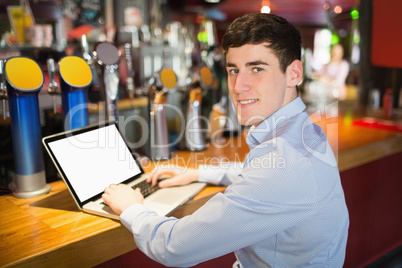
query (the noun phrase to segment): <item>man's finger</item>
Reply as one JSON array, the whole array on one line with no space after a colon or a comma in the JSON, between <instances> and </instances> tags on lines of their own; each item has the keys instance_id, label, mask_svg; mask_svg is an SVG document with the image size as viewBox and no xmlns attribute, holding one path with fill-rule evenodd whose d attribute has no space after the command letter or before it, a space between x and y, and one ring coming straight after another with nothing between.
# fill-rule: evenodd
<instances>
[{"instance_id":1,"label":"man's finger","mask_svg":"<svg viewBox=\"0 0 402 268\"><path fill-rule=\"evenodd\" d=\"M180 176L174 176L174 177L167 179L163 180L160 182L159 183L159 187L163 188L164 187L169 187L174 186L183 185L183 183Z\"/></svg>"},{"instance_id":2,"label":"man's finger","mask_svg":"<svg viewBox=\"0 0 402 268\"><path fill-rule=\"evenodd\" d=\"M159 177L161 177L163 175L174 176L176 174L175 171L167 170L160 170L151 175L147 180L148 183L152 183L153 187L154 186L157 184Z\"/></svg>"}]
</instances>

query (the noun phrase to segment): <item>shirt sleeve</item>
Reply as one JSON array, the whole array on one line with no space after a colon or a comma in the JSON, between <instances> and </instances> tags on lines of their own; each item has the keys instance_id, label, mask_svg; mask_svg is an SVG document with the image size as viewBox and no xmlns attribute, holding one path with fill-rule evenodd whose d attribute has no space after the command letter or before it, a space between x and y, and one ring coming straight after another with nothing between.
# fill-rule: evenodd
<instances>
[{"instance_id":1,"label":"shirt sleeve","mask_svg":"<svg viewBox=\"0 0 402 268\"><path fill-rule=\"evenodd\" d=\"M287 167L297 165L297 172L287 174L291 169L268 169L261 166L262 161L256 159L242 171L234 183L227 188L224 194L218 193L204 205L191 215L179 219L172 217L162 217L151 211L142 205L134 205L123 212L120 218L122 223L133 233L136 244L141 251L151 258L167 266L184 267L192 266L198 263L221 256L253 244L284 230L309 217L314 213L316 199L315 188L311 184L303 188L303 193L300 200L295 200L295 192L310 179L314 177L308 164L300 160L300 155L296 155L293 159L296 163L286 162ZM267 181L267 177L272 179L272 183Z\"/></svg>"},{"instance_id":2,"label":"shirt sleeve","mask_svg":"<svg viewBox=\"0 0 402 268\"><path fill-rule=\"evenodd\" d=\"M239 175L243 168L243 163L239 162L228 162L226 163L222 163L219 165L200 165L199 168L200 173L199 178L199 182L204 182L211 183L217 185L223 185L227 186L231 184L237 180Z\"/></svg>"}]
</instances>

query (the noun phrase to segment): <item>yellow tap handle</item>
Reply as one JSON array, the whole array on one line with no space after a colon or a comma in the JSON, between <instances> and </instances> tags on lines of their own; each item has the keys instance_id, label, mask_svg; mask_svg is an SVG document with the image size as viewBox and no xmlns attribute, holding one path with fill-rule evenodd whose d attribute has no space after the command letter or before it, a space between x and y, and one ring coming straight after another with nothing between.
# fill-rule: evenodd
<instances>
[{"instance_id":1,"label":"yellow tap handle","mask_svg":"<svg viewBox=\"0 0 402 268\"><path fill-rule=\"evenodd\" d=\"M92 74L91 70L89 66L84 59L76 56L66 56L59 61L59 70L61 77L65 82L71 86L76 87L85 87L89 85L92 81Z\"/></svg>"},{"instance_id":2,"label":"yellow tap handle","mask_svg":"<svg viewBox=\"0 0 402 268\"><path fill-rule=\"evenodd\" d=\"M23 57L14 57L7 60L5 66L5 76L10 85L19 90L24 91L33 91L41 88L44 82L44 78L43 73L38 64L33 60L29 58Z\"/></svg>"},{"instance_id":3,"label":"yellow tap handle","mask_svg":"<svg viewBox=\"0 0 402 268\"><path fill-rule=\"evenodd\" d=\"M160 76L162 84L167 88L170 89L174 88L176 86L177 80L176 76L173 70L171 69L163 69Z\"/></svg>"},{"instance_id":4,"label":"yellow tap handle","mask_svg":"<svg viewBox=\"0 0 402 268\"><path fill-rule=\"evenodd\" d=\"M212 84L212 74L208 67L203 67L200 72L201 78L203 83L208 86Z\"/></svg>"}]
</instances>

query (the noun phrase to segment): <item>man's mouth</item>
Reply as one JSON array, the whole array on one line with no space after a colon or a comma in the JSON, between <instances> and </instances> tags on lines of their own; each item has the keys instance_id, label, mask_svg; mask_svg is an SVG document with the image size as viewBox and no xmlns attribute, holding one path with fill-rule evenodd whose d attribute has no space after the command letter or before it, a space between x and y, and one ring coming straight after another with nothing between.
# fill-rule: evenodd
<instances>
[{"instance_id":1,"label":"man's mouth","mask_svg":"<svg viewBox=\"0 0 402 268\"><path fill-rule=\"evenodd\" d=\"M257 99L251 99L247 100L239 100L238 102L243 105L251 103L256 102L259 100Z\"/></svg>"}]
</instances>

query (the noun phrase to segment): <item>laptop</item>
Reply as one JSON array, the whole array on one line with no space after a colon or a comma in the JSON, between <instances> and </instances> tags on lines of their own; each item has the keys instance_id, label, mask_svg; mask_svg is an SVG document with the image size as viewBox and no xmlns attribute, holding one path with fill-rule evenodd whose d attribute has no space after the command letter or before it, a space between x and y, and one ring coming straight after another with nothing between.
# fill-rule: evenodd
<instances>
[{"instance_id":1,"label":"laptop","mask_svg":"<svg viewBox=\"0 0 402 268\"><path fill-rule=\"evenodd\" d=\"M118 220L119 216L106 205L101 197L105 188L113 184L123 183L135 188L138 183L150 187L145 181L149 175L144 172L135 154L122 134L117 123L109 122L110 123L92 125L78 129L55 134L43 138L42 141L45 148L67 187L79 209L85 212ZM150 193L144 200L144 205L162 216L167 216L187 201L191 199L205 187L206 183L195 182L184 186L148 189Z\"/></svg>"}]
</instances>

